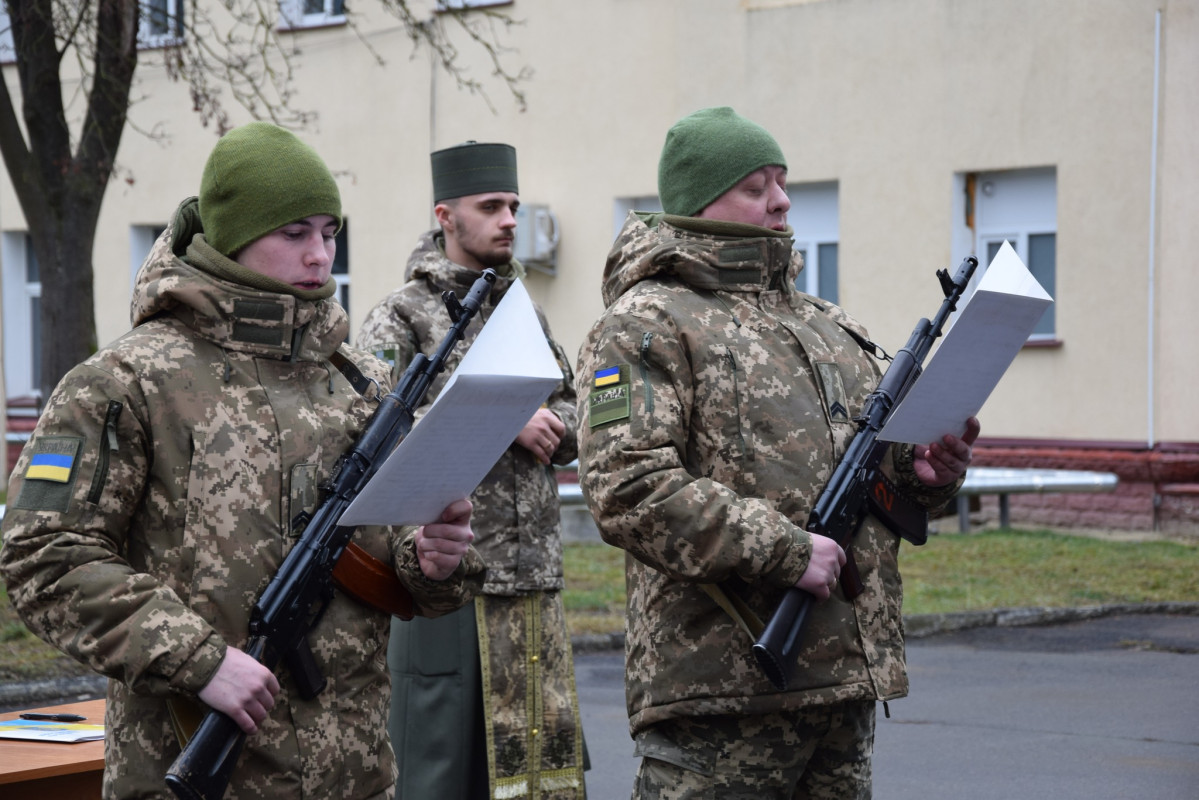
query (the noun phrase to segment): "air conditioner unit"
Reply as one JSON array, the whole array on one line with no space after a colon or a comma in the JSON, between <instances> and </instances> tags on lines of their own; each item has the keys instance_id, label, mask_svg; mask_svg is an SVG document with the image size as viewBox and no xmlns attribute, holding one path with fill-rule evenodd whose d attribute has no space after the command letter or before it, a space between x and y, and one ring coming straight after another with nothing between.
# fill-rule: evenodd
<instances>
[{"instance_id":1,"label":"air conditioner unit","mask_svg":"<svg viewBox=\"0 0 1199 800\"><path fill-rule=\"evenodd\" d=\"M514 257L527 267L551 275L556 275L556 251L559 240L559 228L556 216L546 205L523 204L517 209L514 248Z\"/></svg>"}]
</instances>

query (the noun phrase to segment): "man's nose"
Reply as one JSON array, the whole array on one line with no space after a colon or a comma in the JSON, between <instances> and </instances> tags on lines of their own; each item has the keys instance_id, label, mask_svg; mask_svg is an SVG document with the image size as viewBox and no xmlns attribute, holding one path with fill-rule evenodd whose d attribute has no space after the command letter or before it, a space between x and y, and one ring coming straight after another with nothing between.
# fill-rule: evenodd
<instances>
[{"instance_id":1,"label":"man's nose","mask_svg":"<svg viewBox=\"0 0 1199 800\"><path fill-rule=\"evenodd\" d=\"M773 184L771 199L771 210L776 213L784 213L788 211L791 205L790 200L784 188L776 184Z\"/></svg>"},{"instance_id":2,"label":"man's nose","mask_svg":"<svg viewBox=\"0 0 1199 800\"><path fill-rule=\"evenodd\" d=\"M325 238L322 233L317 232L312 236L308 238L307 259L309 263L315 266L323 266L332 261L333 257L333 250L335 245L331 243L326 243Z\"/></svg>"}]
</instances>

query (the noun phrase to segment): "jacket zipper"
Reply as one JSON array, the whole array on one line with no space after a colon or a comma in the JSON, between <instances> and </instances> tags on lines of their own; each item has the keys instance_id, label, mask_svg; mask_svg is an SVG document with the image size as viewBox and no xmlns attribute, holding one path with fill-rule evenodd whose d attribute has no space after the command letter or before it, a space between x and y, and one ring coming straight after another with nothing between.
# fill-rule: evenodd
<instances>
[{"instance_id":1,"label":"jacket zipper","mask_svg":"<svg viewBox=\"0 0 1199 800\"><path fill-rule=\"evenodd\" d=\"M653 335L651 331L643 334L640 348L639 369L644 391L645 410L647 414L652 414L654 409L652 389L648 377L648 356Z\"/></svg>"},{"instance_id":2,"label":"jacket zipper","mask_svg":"<svg viewBox=\"0 0 1199 800\"><path fill-rule=\"evenodd\" d=\"M124 405L116 400L110 400L107 409L104 427L104 435L98 453L97 465L92 487L88 496L88 501L94 504L99 502L105 485L110 463L111 453L118 451L117 422Z\"/></svg>"},{"instance_id":3,"label":"jacket zipper","mask_svg":"<svg viewBox=\"0 0 1199 800\"><path fill-rule=\"evenodd\" d=\"M741 451L744 457L751 458L745 437L745 433L742 423L742 417L741 413L742 407L739 386L738 366L733 351L730 349L727 354L732 371L734 398L734 410L737 415L737 428Z\"/></svg>"}]
</instances>

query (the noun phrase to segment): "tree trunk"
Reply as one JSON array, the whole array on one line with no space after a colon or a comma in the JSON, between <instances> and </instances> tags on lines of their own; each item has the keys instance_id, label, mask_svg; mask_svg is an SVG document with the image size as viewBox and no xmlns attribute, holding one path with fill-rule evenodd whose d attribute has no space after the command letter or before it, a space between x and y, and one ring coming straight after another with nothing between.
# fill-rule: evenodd
<instances>
[{"instance_id":1,"label":"tree trunk","mask_svg":"<svg viewBox=\"0 0 1199 800\"><path fill-rule=\"evenodd\" d=\"M0 150L24 214L38 264L41 287L41 393L45 399L64 374L96 350L92 252L98 217L126 121L130 89L137 63L137 35L139 15L138 0L97 0L94 17L87 17L90 6L74 7L84 15L73 35L91 39L90 85L76 143L72 149L72 131L64 109L60 71L63 55L59 48L71 48L62 31L56 31L53 0L6 0L16 54L24 131L19 124L6 82L0 79Z\"/></svg>"},{"instance_id":2,"label":"tree trunk","mask_svg":"<svg viewBox=\"0 0 1199 800\"><path fill-rule=\"evenodd\" d=\"M46 399L58 381L72 368L96 351L96 341L92 254L94 237L102 193L88 192L84 197L72 196L62 220L47 219L36 225L31 221L29 226L38 263L41 286L41 396Z\"/></svg>"}]
</instances>

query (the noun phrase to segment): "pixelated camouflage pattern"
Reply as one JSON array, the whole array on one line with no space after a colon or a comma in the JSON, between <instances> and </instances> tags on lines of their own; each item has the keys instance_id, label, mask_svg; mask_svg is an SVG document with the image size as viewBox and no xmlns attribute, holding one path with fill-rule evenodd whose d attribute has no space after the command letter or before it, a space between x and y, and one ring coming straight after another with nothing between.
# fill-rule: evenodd
<instances>
[{"instance_id":1,"label":"pixelated camouflage pattern","mask_svg":"<svg viewBox=\"0 0 1199 800\"><path fill-rule=\"evenodd\" d=\"M752 638L696 584L717 583L740 598L764 621L806 568L812 543L802 524L856 429L852 422L881 373L849 332L866 333L841 310L793 288L802 264L789 236L727 223L728 236L696 232L684 217L630 215L609 256L602 289L607 307L581 347L578 373L581 487L604 540L627 551L627 697L632 733L669 718L762 712L865 698L894 698L907 693L900 612L902 595L897 564L898 540L870 516L852 545L866 591L850 604L839 592L813 610L794 688L780 694L771 686L751 655ZM596 370L622 366L631 400L629 415L592 427L587 410ZM926 501L947 502L954 489L921 490L908 458L906 469L891 473L902 489Z\"/></svg>"},{"instance_id":2,"label":"pixelated camouflage pattern","mask_svg":"<svg viewBox=\"0 0 1199 800\"><path fill-rule=\"evenodd\" d=\"M471 497L475 509L471 524L477 536L475 545L488 567L485 594L512 595L534 591L563 589L563 577L558 490L553 468L539 463L529 451L514 443L501 457ZM385 354L395 365L396 374L402 373L417 353L433 354L451 326L440 293L452 290L461 300L480 273L452 262L445 256L441 231L426 232L409 259L409 281L382 300L368 314L355 342L362 350ZM553 339L543 312L536 308L543 330L562 370L563 380L545 403L565 424L565 431L552 463L565 466L576 458L576 406L571 360ZM524 276L523 268L515 260L500 271L485 306L468 327L463 341L450 356L447 370L433 382L419 416L427 409L482 328L493 307L499 303L515 279Z\"/></svg>"},{"instance_id":3,"label":"pixelated camouflage pattern","mask_svg":"<svg viewBox=\"0 0 1199 800\"><path fill-rule=\"evenodd\" d=\"M316 506L318 485L357 436L373 408L328 361L349 332L345 313L334 301L310 301L223 281L192 265L231 266L202 239L178 234L179 216L157 242L136 280L132 331L71 371L54 391L12 476L0 563L13 603L33 632L109 678L104 797L169 797L163 775L180 750L166 708L166 698L195 699L219 665L226 647L245 644L250 606L300 534L289 521ZM250 737L226 797L386 797L392 791L396 767L386 734L389 681L385 660L390 618L337 593L308 640L329 686L313 701L299 699L293 679L281 667L278 702L258 733ZM438 584L420 573L411 536L390 528L362 528L354 540L377 557L391 560L426 616L447 612L466 603L481 584L482 561L472 552L451 579ZM65 511L47 507L23 477L31 452L50 437L75 437L82 443ZM342 349L362 372L387 386L387 366L364 354ZM190 243L182 260L171 241Z\"/></svg>"},{"instance_id":4,"label":"pixelated camouflage pattern","mask_svg":"<svg viewBox=\"0 0 1199 800\"><path fill-rule=\"evenodd\" d=\"M476 600L483 689L484 713L488 751L495 754L489 765L491 796L497 800L520 797L535 800L573 800L584 797L582 735L569 638L560 591L549 591L516 597L480 595Z\"/></svg>"},{"instance_id":5,"label":"pixelated camouflage pattern","mask_svg":"<svg viewBox=\"0 0 1199 800\"><path fill-rule=\"evenodd\" d=\"M632 796L636 800L700 800L708 798L753 798L757 800L869 800L872 795L872 758L875 710L873 701L853 701L831 706L819 706L747 717L680 718L657 724L637 737L635 754L642 757Z\"/></svg>"}]
</instances>

